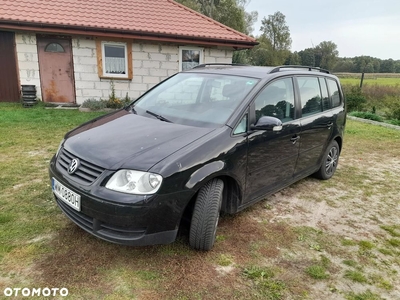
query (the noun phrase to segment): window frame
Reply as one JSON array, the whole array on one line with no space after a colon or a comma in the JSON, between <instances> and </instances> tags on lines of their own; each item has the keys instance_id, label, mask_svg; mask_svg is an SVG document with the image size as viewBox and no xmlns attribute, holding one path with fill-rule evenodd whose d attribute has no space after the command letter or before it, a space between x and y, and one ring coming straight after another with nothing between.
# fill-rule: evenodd
<instances>
[{"instance_id":1,"label":"window frame","mask_svg":"<svg viewBox=\"0 0 400 300\"><path fill-rule=\"evenodd\" d=\"M182 64L183 63L182 58L183 55L182 54L183 50L187 50L200 51L199 58L199 65L203 64L204 62L204 48L199 47L181 46L179 48L179 72L183 71Z\"/></svg>"},{"instance_id":2,"label":"window frame","mask_svg":"<svg viewBox=\"0 0 400 300\"><path fill-rule=\"evenodd\" d=\"M102 79L107 79L128 80L132 80L133 76L132 59L132 41L123 40L125 41L117 40L119 41L114 40L110 40L96 40L97 62L98 72L98 76ZM105 72L105 45L116 46L124 46L125 60L126 70L126 74L114 74Z\"/></svg>"}]
</instances>

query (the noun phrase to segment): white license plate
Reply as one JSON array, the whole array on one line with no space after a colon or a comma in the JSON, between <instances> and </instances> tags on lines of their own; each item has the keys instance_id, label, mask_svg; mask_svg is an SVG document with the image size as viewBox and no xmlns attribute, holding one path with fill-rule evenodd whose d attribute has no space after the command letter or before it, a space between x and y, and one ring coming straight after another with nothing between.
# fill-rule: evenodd
<instances>
[{"instance_id":1,"label":"white license plate","mask_svg":"<svg viewBox=\"0 0 400 300\"><path fill-rule=\"evenodd\" d=\"M58 182L55 178L52 178L52 189L54 193L57 197L58 198L73 208L78 211L80 211L81 207L81 199L80 195L77 194L66 187L62 184Z\"/></svg>"}]
</instances>

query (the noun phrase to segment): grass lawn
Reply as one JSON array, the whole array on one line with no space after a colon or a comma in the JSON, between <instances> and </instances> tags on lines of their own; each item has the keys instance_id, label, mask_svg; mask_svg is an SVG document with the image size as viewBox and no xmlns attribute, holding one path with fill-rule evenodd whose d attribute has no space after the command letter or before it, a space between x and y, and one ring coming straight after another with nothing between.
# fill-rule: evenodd
<instances>
[{"instance_id":1,"label":"grass lawn","mask_svg":"<svg viewBox=\"0 0 400 300\"><path fill-rule=\"evenodd\" d=\"M400 299L400 199L398 195L400 183L400 131L348 120L341 160L337 172L331 180L325 181L307 178L273 195L267 199L236 215L221 218L215 246L210 252L197 252L188 248L187 236L182 236L173 244L138 248L121 246L104 242L84 232L66 218L57 207L52 195L47 170L49 162L64 134L69 130L102 113L82 113L75 110L45 109L41 107L26 109L14 104L0 104L0 299L5 288L69 288L69 299L349 299Z\"/></svg>"},{"instance_id":2,"label":"grass lawn","mask_svg":"<svg viewBox=\"0 0 400 300\"><path fill-rule=\"evenodd\" d=\"M400 74L394 74L396 73L390 74L370 73L366 73L364 78L363 85L368 85L391 86L395 86L400 85ZM337 75L340 79L341 84L346 85L359 85L361 78L361 73L339 73L335 75Z\"/></svg>"},{"instance_id":3,"label":"grass lawn","mask_svg":"<svg viewBox=\"0 0 400 300\"><path fill-rule=\"evenodd\" d=\"M363 80L363 85L368 85L393 86L400 85L400 78L374 78L376 79L371 78L367 78ZM359 78L340 78L340 80L341 84L346 85L359 85L361 79Z\"/></svg>"}]
</instances>

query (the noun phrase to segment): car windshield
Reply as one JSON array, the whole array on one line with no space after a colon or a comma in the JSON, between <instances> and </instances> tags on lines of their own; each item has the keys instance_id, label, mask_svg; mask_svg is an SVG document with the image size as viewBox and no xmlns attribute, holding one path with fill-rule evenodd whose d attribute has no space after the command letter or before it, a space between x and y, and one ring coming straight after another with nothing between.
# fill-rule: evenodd
<instances>
[{"instance_id":1,"label":"car windshield","mask_svg":"<svg viewBox=\"0 0 400 300\"><path fill-rule=\"evenodd\" d=\"M136 113L143 116L156 117L162 121L166 121L185 125L201 127L210 127L215 128L225 124L234 111L259 80L254 78L213 74L191 73L179 73L160 84L133 103L133 107Z\"/></svg>"}]
</instances>

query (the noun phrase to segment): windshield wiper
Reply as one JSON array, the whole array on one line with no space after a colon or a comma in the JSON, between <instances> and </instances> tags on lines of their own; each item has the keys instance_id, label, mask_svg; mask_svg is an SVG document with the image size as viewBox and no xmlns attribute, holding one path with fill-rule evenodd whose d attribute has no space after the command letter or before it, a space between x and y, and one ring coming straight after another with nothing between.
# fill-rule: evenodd
<instances>
[{"instance_id":1,"label":"windshield wiper","mask_svg":"<svg viewBox=\"0 0 400 300\"><path fill-rule=\"evenodd\" d=\"M147 113L153 116L162 121L173 123L173 122L169 120L162 116L148 110L146 110L146 114Z\"/></svg>"}]
</instances>

